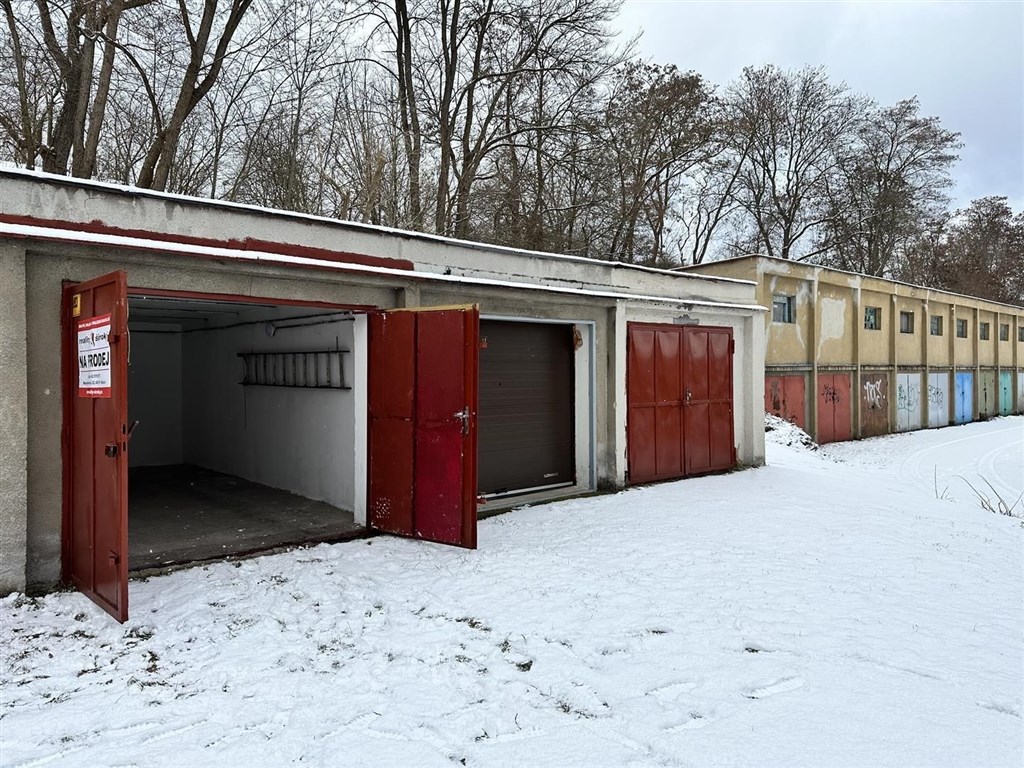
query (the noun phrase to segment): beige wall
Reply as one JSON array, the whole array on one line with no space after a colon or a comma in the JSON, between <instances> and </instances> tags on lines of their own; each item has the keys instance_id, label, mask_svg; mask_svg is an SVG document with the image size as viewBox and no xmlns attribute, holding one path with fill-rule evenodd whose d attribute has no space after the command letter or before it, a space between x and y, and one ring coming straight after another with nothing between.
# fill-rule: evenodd
<instances>
[{"instance_id":1,"label":"beige wall","mask_svg":"<svg viewBox=\"0 0 1024 768\"><path fill-rule=\"evenodd\" d=\"M978 331L975 310L968 306L956 305L952 313L955 321L961 320L966 321L966 337L960 337L956 331L956 322L953 323L954 364L958 367L973 367L975 363L975 354L977 335Z\"/></svg>"},{"instance_id":2,"label":"beige wall","mask_svg":"<svg viewBox=\"0 0 1024 768\"><path fill-rule=\"evenodd\" d=\"M757 301L769 309L766 319L766 371L770 376L789 366L807 366L810 388L818 375L844 368L853 372L854 388L868 370L884 370L893 372L923 370L942 374L954 368L975 370L975 415L985 415L977 396L981 373L996 368L1011 371L1018 390L1024 383L1018 373L1024 373L1024 340L1019 340L1019 330L1024 324L1024 308L878 278L793 262L755 256L698 265L692 271L758 281ZM796 296L796 323L789 324L771 321L772 294ZM865 308L878 307L880 326L876 331L864 328ZM913 313L913 332L900 333L900 312ZM931 335L931 319L934 315L942 319L941 335ZM966 321L966 337L956 337L956 320ZM979 322L989 323L989 339L980 339ZM1000 325L1007 326L1009 339L999 341ZM889 415L890 427L896 428L896 406ZM859 403L854 400L854 423L859 422ZM813 432L815 416L813 407L807 417ZM1016 390L1014 403L1024 402L1024 394Z\"/></svg>"},{"instance_id":3,"label":"beige wall","mask_svg":"<svg viewBox=\"0 0 1024 768\"><path fill-rule=\"evenodd\" d=\"M810 284L803 280L780 275L773 275L764 281L765 288L762 300L769 311L766 316L767 345L766 362L771 361L777 364L796 364L808 361L808 347L810 343L812 322L812 292ZM772 317L772 302L775 295L790 296L795 298L795 314L793 323L775 322Z\"/></svg>"},{"instance_id":4,"label":"beige wall","mask_svg":"<svg viewBox=\"0 0 1024 768\"><path fill-rule=\"evenodd\" d=\"M850 325L858 315L862 317L863 311L858 311L856 304L856 291L848 286L835 285L819 281L816 308L817 327L815 336L816 340L816 357L820 365L834 365L847 363L854 358L854 335L849 331Z\"/></svg>"}]
</instances>

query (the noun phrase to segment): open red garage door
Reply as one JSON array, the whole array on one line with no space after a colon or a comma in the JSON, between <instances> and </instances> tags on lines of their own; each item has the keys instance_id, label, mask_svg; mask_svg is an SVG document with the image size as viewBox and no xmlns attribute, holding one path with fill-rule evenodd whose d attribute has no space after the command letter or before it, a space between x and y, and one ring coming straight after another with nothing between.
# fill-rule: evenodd
<instances>
[{"instance_id":1,"label":"open red garage door","mask_svg":"<svg viewBox=\"0 0 1024 768\"><path fill-rule=\"evenodd\" d=\"M63 577L122 623L128 618L127 461L127 297L126 274L120 271L65 288L63 312L64 407L65 411L64 438L65 475L62 556Z\"/></svg>"},{"instance_id":2,"label":"open red garage door","mask_svg":"<svg viewBox=\"0 0 1024 768\"><path fill-rule=\"evenodd\" d=\"M476 443L479 310L473 306L456 308L401 310L372 313L369 318L369 440L368 523L375 530L436 542L476 548Z\"/></svg>"}]
</instances>

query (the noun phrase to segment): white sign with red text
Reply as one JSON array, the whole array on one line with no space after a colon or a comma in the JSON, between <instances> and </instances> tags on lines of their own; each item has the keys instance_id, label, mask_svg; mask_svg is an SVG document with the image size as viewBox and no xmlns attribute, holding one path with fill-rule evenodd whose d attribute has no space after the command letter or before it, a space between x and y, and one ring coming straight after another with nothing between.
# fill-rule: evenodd
<instances>
[{"instance_id":1,"label":"white sign with red text","mask_svg":"<svg viewBox=\"0 0 1024 768\"><path fill-rule=\"evenodd\" d=\"M111 398L111 357L109 337L111 326L111 313L84 319L78 321L78 345L79 397L94 398Z\"/></svg>"}]
</instances>

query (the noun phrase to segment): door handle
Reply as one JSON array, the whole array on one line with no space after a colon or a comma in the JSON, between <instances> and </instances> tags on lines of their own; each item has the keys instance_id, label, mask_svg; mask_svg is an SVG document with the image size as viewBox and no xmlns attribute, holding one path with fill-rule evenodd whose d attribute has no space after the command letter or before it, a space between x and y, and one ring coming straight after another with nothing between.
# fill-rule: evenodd
<instances>
[{"instance_id":1,"label":"door handle","mask_svg":"<svg viewBox=\"0 0 1024 768\"><path fill-rule=\"evenodd\" d=\"M453 418L460 420L462 425L462 433L465 437L469 434L470 412L468 406L460 411L453 414Z\"/></svg>"},{"instance_id":2,"label":"door handle","mask_svg":"<svg viewBox=\"0 0 1024 768\"><path fill-rule=\"evenodd\" d=\"M104 453L106 457L115 458L118 454L118 445L115 443L107 443L105 446Z\"/></svg>"},{"instance_id":3,"label":"door handle","mask_svg":"<svg viewBox=\"0 0 1024 768\"><path fill-rule=\"evenodd\" d=\"M692 398L692 394L691 390L688 388L686 389L685 398L685 404L688 405L690 404Z\"/></svg>"}]
</instances>

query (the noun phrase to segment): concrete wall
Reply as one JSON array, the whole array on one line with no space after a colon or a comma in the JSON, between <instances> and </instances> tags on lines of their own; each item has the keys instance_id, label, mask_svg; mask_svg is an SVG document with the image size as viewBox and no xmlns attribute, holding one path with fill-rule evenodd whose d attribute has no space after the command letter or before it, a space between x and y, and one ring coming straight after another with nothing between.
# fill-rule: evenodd
<instances>
[{"instance_id":1,"label":"concrete wall","mask_svg":"<svg viewBox=\"0 0 1024 768\"><path fill-rule=\"evenodd\" d=\"M0 244L0 310L3 318L0 324L0 451L0 580L0 594L24 590L26 585L27 503L28 481L27 447L29 442L28 423L28 396L27 377L25 252L18 244Z\"/></svg>"},{"instance_id":2,"label":"concrete wall","mask_svg":"<svg viewBox=\"0 0 1024 768\"><path fill-rule=\"evenodd\" d=\"M593 289L724 302L747 302L750 298L751 286L715 276L652 269L619 263L455 241L436 236L219 202L122 188L85 181L34 175L11 169L0 169L0 213L13 213L47 219L109 226L128 231L159 233L241 245L248 241L286 243L292 246L338 250L354 254L411 261L417 271L494 280L576 288L584 284Z\"/></svg>"},{"instance_id":3,"label":"concrete wall","mask_svg":"<svg viewBox=\"0 0 1024 768\"><path fill-rule=\"evenodd\" d=\"M139 422L132 434L128 455L130 467L181 464L183 460L182 435L182 340L180 324L130 323L130 355L128 375L128 423Z\"/></svg>"},{"instance_id":4,"label":"concrete wall","mask_svg":"<svg viewBox=\"0 0 1024 768\"><path fill-rule=\"evenodd\" d=\"M242 385L241 352L286 352L342 349L350 352L343 356L346 382L352 382L353 321L332 319L330 324L301 326L279 323L273 336L267 336L263 322L228 329L185 334L183 342L184 461L285 490L351 510L355 502L354 453L354 391ZM279 308L276 314L285 315L288 308ZM268 316L264 310L257 311L262 319Z\"/></svg>"}]
</instances>

